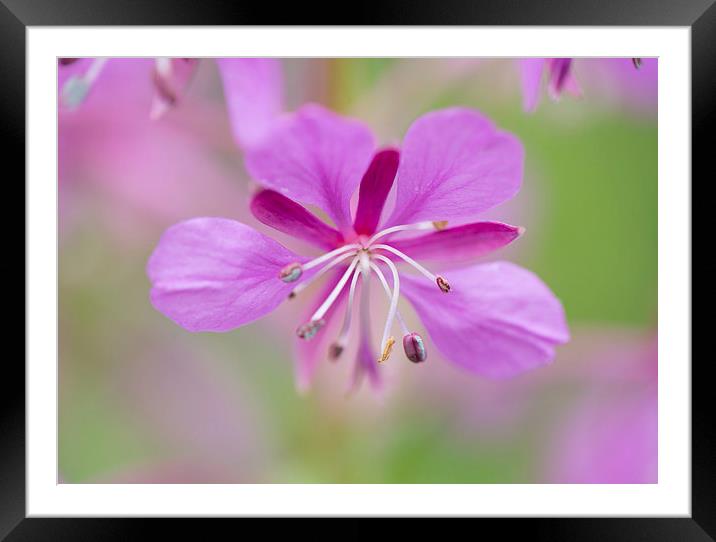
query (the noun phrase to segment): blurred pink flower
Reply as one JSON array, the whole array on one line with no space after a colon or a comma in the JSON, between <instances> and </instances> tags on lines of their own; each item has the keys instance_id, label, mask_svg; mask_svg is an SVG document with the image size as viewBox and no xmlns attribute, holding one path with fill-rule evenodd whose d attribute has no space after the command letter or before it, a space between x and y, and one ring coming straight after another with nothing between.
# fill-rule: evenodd
<instances>
[{"instance_id":1,"label":"blurred pink flower","mask_svg":"<svg viewBox=\"0 0 716 542\"><path fill-rule=\"evenodd\" d=\"M523 106L526 111L531 112L535 110L538 104L542 88L543 74L546 74L548 93L553 100L558 100L564 92L577 96L582 92L572 73L573 65L573 58L530 58L521 60L521 71L523 94Z\"/></svg>"},{"instance_id":2,"label":"blurred pink flower","mask_svg":"<svg viewBox=\"0 0 716 542\"><path fill-rule=\"evenodd\" d=\"M583 92L575 74L577 63L580 68L580 77L586 89L585 94L626 98L631 105L642 109L646 106L655 105L657 89L657 58L610 58L604 59L588 58L584 59L562 58L529 58L520 60L523 100L523 108L529 112L534 112L539 102L545 76L549 96L554 100L559 100L564 92L576 96L582 96Z\"/></svg>"},{"instance_id":3,"label":"blurred pink flower","mask_svg":"<svg viewBox=\"0 0 716 542\"><path fill-rule=\"evenodd\" d=\"M548 456L548 479L554 483L656 483L658 462L657 385L657 349L655 342L600 354L600 373L595 373L596 380L590 391L568 414L561 424Z\"/></svg>"},{"instance_id":4,"label":"blurred pink flower","mask_svg":"<svg viewBox=\"0 0 716 542\"><path fill-rule=\"evenodd\" d=\"M242 146L253 143L260 137L282 108L282 75L279 61L275 59L249 58L220 58L215 60L219 67L236 140ZM131 59L114 59L98 57L89 59L59 59L59 72L60 103L66 110L75 110L83 104L91 91L116 95L124 91L126 86L114 84L103 75L107 65L117 62L137 62ZM197 69L200 58L156 58L139 61L151 64L150 71L141 83L153 86L153 95L149 116L153 119L160 119L181 100Z\"/></svg>"},{"instance_id":5,"label":"blurred pink flower","mask_svg":"<svg viewBox=\"0 0 716 542\"><path fill-rule=\"evenodd\" d=\"M100 214L101 218L122 237L131 239L137 236L156 236L155 232L147 223L157 226L187 218L198 212L213 215L226 214L245 207L246 188L237 182L237 161L231 143L229 118L224 107L216 107L198 97L175 111L173 117L153 122L147 113L156 97L150 81L156 69L153 59L111 59L105 63L80 108L71 111L60 107L58 141L59 145L60 221L62 228L83 219L84 213L77 212L84 198L91 194L94 209L98 208L96 198L108 198L109 202ZM228 71L234 78L243 69L268 62L266 72L274 72L272 84L281 81L278 61L249 60L248 64L232 65ZM246 76L235 84L227 83L225 87L230 109L242 111L233 94L249 92L243 86L252 79ZM90 60L82 59L60 69L60 81L85 73ZM265 87L258 77L254 82L257 87ZM232 119L239 123L240 114L233 114ZM244 125L256 120L249 116ZM227 160L221 160L221 151L226 154Z\"/></svg>"},{"instance_id":6,"label":"blurred pink flower","mask_svg":"<svg viewBox=\"0 0 716 542\"><path fill-rule=\"evenodd\" d=\"M158 310L188 330L222 332L242 326L272 312L282 301L331 269L335 271L316 308L297 332L300 339L311 340L332 318L336 307L347 295L347 308L340 334L331 347L331 358L338 359L347 344L359 278L361 282L359 345L353 384L367 374L374 386L379 384L376 361L387 361L395 342L391 332L395 319L401 324L407 355L425 361L423 338L409 331L396 307L401 292L411 301L439 350L452 362L487 377L506 378L552 361L555 346L569 340L562 304L534 274L504 261L451 271L449 280L426 269L414 259L442 262L468 261L510 243L522 230L499 222L474 222L446 229L446 221L467 221L517 194L522 182L523 149L516 137L498 130L482 114L458 107L429 113L416 120L404 138L402 150L384 149L376 152L372 133L363 125L311 104L277 122L268 134L246 154L249 173L267 189L255 195L250 209L261 222L324 250L317 258L303 257L240 222L217 218L199 218L180 223L165 232L149 261L147 270L152 284L151 301ZM373 272L391 300L378 355L369 338L368 285ZM313 348L299 349L298 378L301 388L309 383L319 357ZM321 221L297 201L320 208L332 219L336 229ZM394 210L382 221L383 208L395 181L396 186ZM400 274L395 263L407 264L421 275ZM399 232L429 232L413 238L395 237ZM350 199L358 188L356 213L351 213Z\"/></svg>"}]
</instances>

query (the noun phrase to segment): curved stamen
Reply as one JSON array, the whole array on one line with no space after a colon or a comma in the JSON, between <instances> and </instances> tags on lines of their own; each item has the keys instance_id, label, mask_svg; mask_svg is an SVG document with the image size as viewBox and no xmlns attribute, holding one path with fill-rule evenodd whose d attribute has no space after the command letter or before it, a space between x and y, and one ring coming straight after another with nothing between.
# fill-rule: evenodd
<instances>
[{"instance_id":1,"label":"curved stamen","mask_svg":"<svg viewBox=\"0 0 716 542\"><path fill-rule=\"evenodd\" d=\"M450 285L444 277L432 273L420 264L402 252L389 245L378 244L370 247L372 249L385 250L394 254L402 259L413 267L433 282L435 282L444 293L448 293L451 289Z\"/></svg>"},{"instance_id":2,"label":"curved stamen","mask_svg":"<svg viewBox=\"0 0 716 542\"><path fill-rule=\"evenodd\" d=\"M322 276L328 271L347 259L355 256L355 253L341 254L324 267L319 270L316 274L296 286L289 295L289 299L294 297L304 290Z\"/></svg>"},{"instance_id":3,"label":"curved stamen","mask_svg":"<svg viewBox=\"0 0 716 542\"><path fill-rule=\"evenodd\" d=\"M338 338L334 344L330 347L330 357L335 360L341 355L347 343L351 325L355 292L358 279L361 275L361 272L357 271L353 273L353 275L350 286L348 301L343 324Z\"/></svg>"},{"instance_id":4,"label":"curved stamen","mask_svg":"<svg viewBox=\"0 0 716 542\"><path fill-rule=\"evenodd\" d=\"M355 270L360 258L356 256L351 263L339 281L329 295L313 315L310 319L310 321L318 321L323 319L323 317L338 297L347 282Z\"/></svg>"},{"instance_id":5,"label":"curved stamen","mask_svg":"<svg viewBox=\"0 0 716 542\"><path fill-rule=\"evenodd\" d=\"M400 290L400 286L399 275L396 267L390 259L380 254L375 254L374 257L385 263L391 271L393 278L393 290L388 314L381 342L381 349L382 353L379 361L382 362L386 361L390 355L391 348L395 341L390 335L390 330L396 314Z\"/></svg>"},{"instance_id":6,"label":"curved stamen","mask_svg":"<svg viewBox=\"0 0 716 542\"><path fill-rule=\"evenodd\" d=\"M412 230L420 230L437 229L434 222L421 222L413 224L394 226L378 232L371 237L366 244L368 247L378 239L387 235L401 231Z\"/></svg>"},{"instance_id":7,"label":"curved stamen","mask_svg":"<svg viewBox=\"0 0 716 542\"><path fill-rule=\"evenodd\" d=\"M389 300L391 300L393 294L389 286L385 277L380 268L376 264L371 262L371 269L375 272L379 279ZM396 310L396 317L405 335L410 333L410 332L399 310Z\"/></svg>"},{"instance_id":8,"label":"curved stamen","mask_svg":"<svg viewBox=\"0 0 716 542\"><path fill-rule=\"evenodd\" d=\"M317 266L326 261L331 259L335 255L341 254L350 250L357 250L363 247L359 244L355 243L351 244L345 245L322 255L302 265L304 271L312 268Z\"/></svg>"}]
</instances>

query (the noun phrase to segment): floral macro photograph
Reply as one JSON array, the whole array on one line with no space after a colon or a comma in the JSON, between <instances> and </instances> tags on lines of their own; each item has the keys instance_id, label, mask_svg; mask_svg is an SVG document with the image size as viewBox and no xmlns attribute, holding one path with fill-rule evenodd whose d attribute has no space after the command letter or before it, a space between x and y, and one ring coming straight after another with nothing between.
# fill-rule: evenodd
<instances>
[{"instance_id":1,"label":"floral macro photograph","mask_svg":"<svg viewBox=\"0 0 716 542\"><path fill-rule=\"evenodd\" d=\"M61 484L657 484L657 58L61 58L57 60L59 255L58 473Z\"/></svg>"}]
</instances>

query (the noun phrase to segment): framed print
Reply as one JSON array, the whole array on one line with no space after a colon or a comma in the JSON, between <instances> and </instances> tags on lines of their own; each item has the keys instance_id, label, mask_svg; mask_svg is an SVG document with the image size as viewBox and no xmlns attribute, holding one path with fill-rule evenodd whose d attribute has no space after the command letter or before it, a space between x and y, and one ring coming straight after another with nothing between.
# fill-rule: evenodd
<instances>
[{"instance_id":1,"label":"framed print","mask_svg":"<svg viewBox=\"0 0 716 542\"><path fill-rule=\"evenodd\" d=\"M9 540L141 537L142 523L120 517L495 517L508 533L552 540L593 539L713 540L713 429L707 417L705 362L691 355L691 178L706 169L706 129L713 119L716 8L706 1L666 7L659 2L613 5L545 3L506 7L456 1L413 8L396 2L337 25L308 26L309 20L273 21L218 2L197 6L111 2L5 2L0 10L7 160L26 178L26 365L7 363L8 392L3 410L0 531Z\"/></svg>"}]
</instances>

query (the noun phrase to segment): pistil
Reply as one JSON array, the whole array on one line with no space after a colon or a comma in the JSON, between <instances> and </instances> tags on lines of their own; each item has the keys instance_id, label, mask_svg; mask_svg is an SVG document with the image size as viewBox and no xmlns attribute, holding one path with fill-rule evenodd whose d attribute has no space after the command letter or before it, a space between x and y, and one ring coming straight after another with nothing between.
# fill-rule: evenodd
<instances>
[{"instance_id":1,"label":"pistil","mask_svg":"<svg viewBox=\"0 0 716 542\"><path fill-rule=\"evenodd\" d=\"M397 307L400 293L400 285L399 274L396 267L389 258L379 254L374 254L373 257L381 261L387 265L393 276L393 290L387 318L381 342L381 353L380 362L386 361L390 355L392 349L392 345L396 341L390 335L391 327L397 311Z\"/></svg>"}]
</instances>

